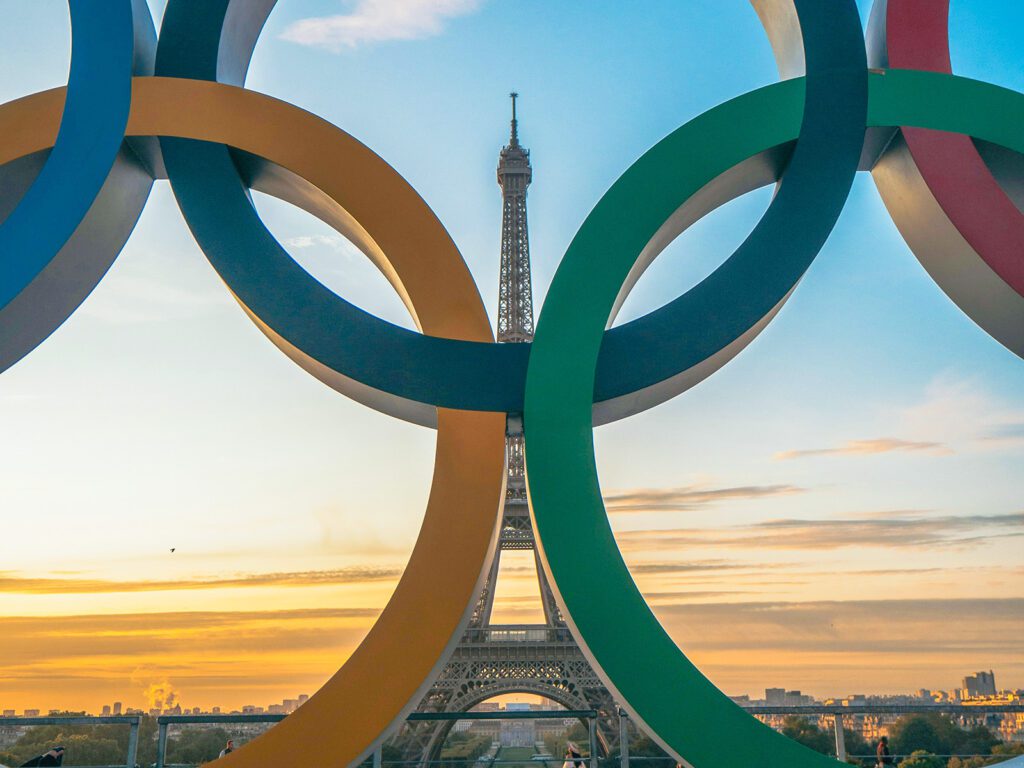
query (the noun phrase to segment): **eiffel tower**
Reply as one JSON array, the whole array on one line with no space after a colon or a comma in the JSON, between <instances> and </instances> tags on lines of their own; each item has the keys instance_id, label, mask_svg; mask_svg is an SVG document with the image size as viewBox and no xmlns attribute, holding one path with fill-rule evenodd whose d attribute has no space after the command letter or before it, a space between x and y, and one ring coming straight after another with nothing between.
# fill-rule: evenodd
<instances>
[{"instance_id":1,"label":"eiffel tower","mask_svg":"<svg viewBox=\"0 0 1024 768\"><path fill-rule=\"evenodd\" d=\"M539 560L526 494L522 414L508 414L506 439L507 483L500 531L491 567L465 633L433 685L416 708L416 712L463 712L490 698L505 694L524 693L540 695L570 710L596 710L599 748L605 755L617 749L619 738L618 706L583 655L562 616ZM510 142L500 152L496 176L503 195L503 206L497 339L499 343L526 343L533 339L534 325L526 197L532 174L529 153L519 142L516 112L517 94L513 92ZM533 551L544 619L544 624L493 624L494 595L503 551ZM453 721L420 721L406 724L392 742L408 761L437 761Z\"/></svg>"}]
</instances>

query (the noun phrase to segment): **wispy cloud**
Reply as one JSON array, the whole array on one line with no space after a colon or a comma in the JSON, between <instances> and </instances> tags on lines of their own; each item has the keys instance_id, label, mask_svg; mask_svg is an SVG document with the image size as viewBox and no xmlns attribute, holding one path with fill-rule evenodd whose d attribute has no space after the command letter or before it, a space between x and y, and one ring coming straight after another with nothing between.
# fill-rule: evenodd
<instances>
[{"instance_id":1,"label":"wispy cloud","mask_svg":"<svg viewBox=\"0 0 1024 768\"><path fill-rule=\"evenodd\" d=\"M896 418L900 433L914 435L916 439L940 441L948 445L955 445L958 450L982 450L987 451L1019 448L1024 442L1024 413L1019 405L988 390L981 381L943 374L930 383L921 402L900 412Z\"/></svg>"},{"instance_id":2,"label":"wispy cloud","mask_svg":"<svg viewBox=\"0 0 1024 768\"><path fill-rule=\"evenodd\" d=\"M938 599L790 602L690 603L661 607L659 612L672 627L684 625L699 628L699 632L687 631L688 640L684 647L710 649L764 649L812 652L831 651L913 654L945 652L982 652L1019 653L1019 636L1024 627L1024 599Z\"/></svg>"},{"instance_id":3,"label":"wispy cloud","mask_svg":"<svg viewBox=\"0 0 1024 768\"><path fill-rule=\"evenodd\" d=\"M839 446L833 447L793 450L786 451L775 454L776 460L790 460L800 458L819 456L860 455L870 455L894 452L924 453L936 455L949 455L954 452L947 446L941 443L925 441L913 441L894 438L877 438L875 439L851 440Z\"/></svg>"},{"instance_id":4,"label":"wispy cloud","mask_svg":"<svg viewBox=\"0 0 1024 768\"><path fill-rule=\"evenodd\" d=\"M712 573L727 570L747 569L752 566L720 560L706 560L704 561L677 563L669 562L637 563L629 566L630 571L635 574L652 575L669 575L703 573Z\"/></svg>"},{"instance_id":5,"label":"wispy cloud","mask_svg":"<svg viewBox=\"0 0 1024 768\"><path fill-rule=\"evenodd\" d=\"M729 501L740 501L782 496L787 496L804 493L806 489L790 485L743 486L713 488L708 488L696 485L664 489L639 489L610 494L603 497L609 513L624 513L662 511L692 511Z\"/></svg>"},{"instance_id":6,"label":"wispy cloud","mask_svg":"<svg viewBox=\"0 0 1024 768\"><path fill-rule=\"evenodd\" d=\"M283 241L284 245L297 250L301 250L319 247L325 247L349 257L354 258L362 255L353 243L339 235L318 235L301 235L288 238Z\"/></svg>"},{"instance_id":7,"label":"wispy cloud","mask_svg":"<svg viewBox=\"0 0 1024 768\"><path fill-rule=\"evenodd\" d=\"M648 530L619 532L617 537L624 550L647 552L671 551L697 547L726 547L752 549L807 550L855 547L905 548L910 547L961 547L974 545L998 538L1024 536L1024 512L996 515L931 516L901 512L880 518L877 513L844 519L809 520L803 519L774 519L753 524L712 529L697 529Z\"/></svg>"},{"instance_id":8,"label":"wispy cloud","mask_svg":"<svg viewBox=\"0 0 1024 768\"><path fill-rule=\"evenodd\" d=\"M1007 445L1024 443L1024 422L999 424L991 426L978 440L984 444L995 445Z\"/></svg>"},{"instance_id":9,"label":"wispy cloud","mask_svg":"<svg viewBox=\"0 0 1024 768\"><path fill-rule=\"evenodd\" d=\"M482 0L357 0L350 12L336 15L303 19L288 26L280 37L286 40L307 46L322 48L334 52L353 49L364 44L395 40L411 40L436 36L442 32L448 20L475 12L480 7Z\"/></svg>"},{"instance_id":10,"label":"wispy cloud","mask_svg":"<svg viewBox=\"0 0 1024 768\"><path fill-rule=\"evenodd\" d=\"M236 588L333 586L397 580L401 574L401 569L357 566L348 568L315 571L245 574L197 579L171 580L141 580L127 581L75 578L44 578L21 576L11 572L0 572L0 593L63 594L123 593Z\"/></svg>"}]
</instances>

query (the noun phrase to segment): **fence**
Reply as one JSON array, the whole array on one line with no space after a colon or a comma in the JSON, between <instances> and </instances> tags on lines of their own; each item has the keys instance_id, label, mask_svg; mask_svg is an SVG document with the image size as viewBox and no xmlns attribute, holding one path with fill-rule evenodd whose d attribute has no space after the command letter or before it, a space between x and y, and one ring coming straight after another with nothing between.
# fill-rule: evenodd
<instances>
[{"instance_id":1,"label":"fence","mask_svg":"<svg viewBox=\"0 0 1024 768\"><path fill-rule=\"evenodd\" d=\"M934 713L956 716L975 716L989 714L1024 713L1024 704L936 705L914 705L824 706L743 706L750 715L795 715L809 717L832 716L837 758L843 762L849 757L874 757L846 754L844 717L862 715ZM597 711L547 710L543 711L522 711L414 713L409 716L408 722L426 721L579 719L587 724L589 737L589 755L585 759L590 768L598 768L597 729ZM137 765L139 731L141 716L136 715L118 716L36 717L0 717L0 726L34 726L49 725L86 726L122 724L130 727L125 767L133 768ZM162 715L157 717L157 753L154 768L166 768L168 730L171 725L204 725L279 722L287 716L282 714L201 714L197 715ZM619 768L630 768L631 763L643 762L653 766L663 763L674 765L674 761L661 758L629 757L628 715L620 711L619 725L620 747ZM383 768L380 745L373 754L373 768ZM501 765L501 759L491 759L486 765ZM537 761L543 763L554 762L561 765L559 758L552 761ZM122 768L122 766L103 766L98 768ZM524 761L510 761L519 765ZM416 765L424 764L417 760Z\"/></svg>"}]
</instances>

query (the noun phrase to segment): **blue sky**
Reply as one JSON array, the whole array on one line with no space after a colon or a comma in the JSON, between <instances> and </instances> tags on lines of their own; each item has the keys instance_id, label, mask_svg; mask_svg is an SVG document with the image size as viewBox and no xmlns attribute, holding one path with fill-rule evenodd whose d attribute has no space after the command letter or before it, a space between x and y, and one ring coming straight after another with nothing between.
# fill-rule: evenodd
<instances>
[{"instance_id":1,"label":"blue sky","mask_svg":"<svg viewBox=\"0 0 1024 768\"><path fill-rule=\"evenodd\" d=\"M1024 687L1021 469L1024 463L1024 363L978 329L934 285L900 239L867 175L861 174L834 234L789 304L763 335L724 370L672 402L597 432L598 458L616 529L635 576L673 635L717 683L738 694L778 683L821 693L953 687L964 673L994 666L1002 684ZM104 670L106 683L74 694L91 707L91 696L166 678L194 703L222 703L314 688L351 649L385 599L411 547L430 481L432 433L368 411L318 384L278 353L241 313L196 247L165 184L160 183L128 247L86 304L38 350L0 377L0 499L5 535L0 541L0 614L23 622L55 614L94 617L92 627L118 616L159 616L180 640L176 655L136 646L99 665L86 639L74 652L8 648L9 698L32 700L39 680L64 676L70 693L84 659ZM272 15L256 53L247 86L289 100L345 128L395 166L433 207L462 250L491 309L496 305L500 201L493 170L508 129L508 90L520 91L521 134L535 165L529 205L537 307L565 248L592 205L633 160L676 126L727 98L777 79L774 62L756 16L744 0L629 3L439 0L391 1L287 0ZM226 649L218 665L238 670L230 685L206 677L175 617L198 610L235 618L257 607L280 612L281 648L307 634L300 612L328 606L365 612L333 619L338 632L273 678L255 673L267 659L236 660ZM679 238L638 283L619 321L666 303L707 274L741 242L769 202L769 189L725 206ZM257 196L257 207L297 259L328 286L394 322L408 323L404 309L372 266L325 226L277 201ZM69 34L64 3L0 0L0 102L66 82ZM1024 4L954 0L950 23L956 72L1024 91ZM912 610L922 616L881 650L862 643L864 619L890 622ZM511 571L504 609L516 621L530 616L529 579ZM329 575L300 587L270 578L239 588L220 579L315 572ZM339 15L346 17L326 45L296 22ZM97 590L39 588L40 580L102 581ZM981 627L1017 634L1001 644L971 633ZM933 652L921 650L944 630L957 639ZM204 589L168 590L174 580L203 581ZM735 635L750 636L749 647L733 648Z\"/></svg>"}]
</instances>

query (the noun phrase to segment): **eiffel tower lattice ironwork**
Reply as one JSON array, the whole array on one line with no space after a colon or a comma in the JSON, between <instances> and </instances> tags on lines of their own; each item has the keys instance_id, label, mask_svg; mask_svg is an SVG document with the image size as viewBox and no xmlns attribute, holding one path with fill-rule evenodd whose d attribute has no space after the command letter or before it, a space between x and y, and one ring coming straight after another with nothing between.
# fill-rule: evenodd
<instances>
[{"instance_id":1,"label":"eiffel tower lattice ironwork","mask_svg":"<svg viewBox=\"0 0 1024 768\"><path fill-rule=\"evenodd\" d=\"M501 525L492 563L467 629L435 681L415 710L419 712L465 712L486 699L505 694L526 693L541 695L571 710L598 710L598 742L605 755L617 748L620 735L617 704L585 658L562 616L538 557L526 496L524 450L521 414L509 414L507 430L507 483ZM526 199L532 175L529 152L519 143L516 101L518 94L513 92L510 142L501 150L496 174L503 198L501 253L497 339L499 343L521 343L533 340L534 325ZM502 551L533 550L544 618L544 624L520 625L494 624L491 620ZM436 761L453 722L420 721L406 724L392 742L407 760Z\"/></svg>"}]
</instances>

